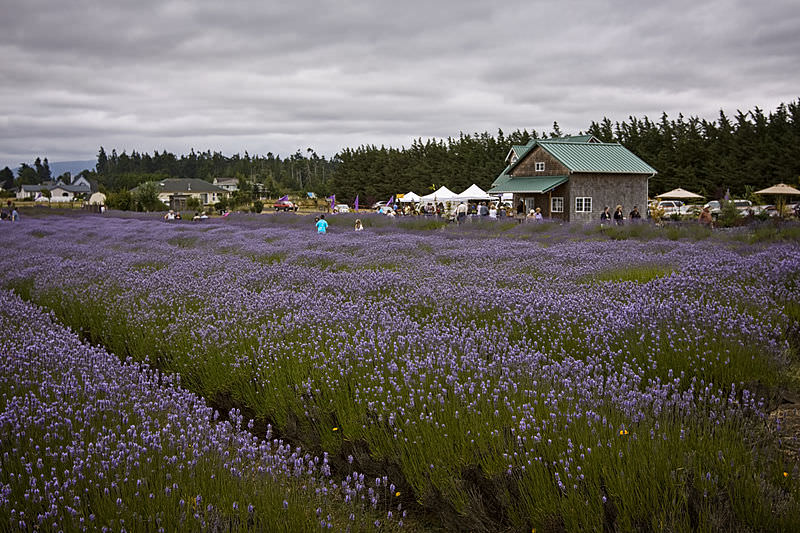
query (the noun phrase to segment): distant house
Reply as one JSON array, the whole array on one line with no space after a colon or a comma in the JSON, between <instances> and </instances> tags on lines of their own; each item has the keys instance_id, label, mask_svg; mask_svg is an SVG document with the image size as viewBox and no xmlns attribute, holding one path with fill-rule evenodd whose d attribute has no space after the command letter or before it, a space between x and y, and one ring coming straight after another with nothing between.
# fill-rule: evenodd
<instances>
[{"instance_id":1,"label":"distant house","mask_svg":"<svg viewBox=\"0 0 800 533\"><path fill-rule=\"evenodd\" d=\"M238 190L238 179L234 178L214 178L213 184L231 193L232 193Z\"/></svg>"},{"instance_id":2,"label":"distant house","mask_svg":"<svg viewBox=\"0 0 800 533\"><path fill-rule=\"evenodd\" d=\"M222 199L228 197L229 192L204 180L192 178L168 178L153 183L159 188L158 198L166 205L174 209L185 209L188 198L194 198L198 200L201 205L208 205L216 203ZM134 194L140 186L130 190Z\"/></svg>"},{"instance_id":3,"label":"distant house","mask_svg":"<svg viewBox=\"0 0 800 533\"><path fill-rule=\"evenodd\" d=\"M18 200L32 199L38 201L61 202L73 202L79 194L87 196L92 192L90 186L80 183L76 185L69 185L65 184L61 181L55 182L49 181L39 185L21 185L16 194Z\"/></svg>"},{"instance_id":4,"label":"distant house","mask_svg":"<svg viewBox=\"0 0 800 533\"><path fill-rule=\"evenodd\" d=\"M526 213L539 207L544 216L569 221L589 221L598 219L605 206L610 206L612 213L616 205L623 205L626 215L635 205L642 211L646 210L648 195L648 180L657 173L654 169L619 143L603 143L591 135L547 139L535 139L523 146L516 145L511 148L506 158L507 166L495 180L489 193L494 194L512 193L515 208L522 201Z\"/></svg>"},{"instance_id":5,"label":"distant house","mask_svg":"<svg viewBox=\"0 0 800 533\"><path fill-rule=\"evenodd\" d=\"M90 191L95 190L92 184L86 177L82 176L78 176L73 179L71 186L82 186L86 187Z\"/></svg>"},{"instance_id":6,"label":"distant house","mask_svg":"<svg viewBox=\"0 0 800 533\"><path fill-rule=\"evenodd\" d=\"M38 196L42 196L42 191L47 187L40 185L32 185L24 184L19 187L16 193L16 199L19 200L34 199Z\"/></svg>"}]
</instances>

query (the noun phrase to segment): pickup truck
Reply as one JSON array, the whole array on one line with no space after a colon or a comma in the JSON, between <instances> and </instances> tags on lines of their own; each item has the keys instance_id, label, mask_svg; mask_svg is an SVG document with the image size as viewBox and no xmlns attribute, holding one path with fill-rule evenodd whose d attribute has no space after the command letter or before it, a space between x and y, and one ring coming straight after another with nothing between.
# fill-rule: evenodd
<instances>
[{"instance_id":1,"label":"pickup truck","mask_svg":"<svg viewBox=\"0 0 800 533\"><path fill-rule=\"evenodd\" d=\"M287 200L283 201L279 201L274 204L273 203L273 207L276 212L281 211L287 212L290 211L298 211L298 206L292 202Z\"/></svg>"}]
</instances>

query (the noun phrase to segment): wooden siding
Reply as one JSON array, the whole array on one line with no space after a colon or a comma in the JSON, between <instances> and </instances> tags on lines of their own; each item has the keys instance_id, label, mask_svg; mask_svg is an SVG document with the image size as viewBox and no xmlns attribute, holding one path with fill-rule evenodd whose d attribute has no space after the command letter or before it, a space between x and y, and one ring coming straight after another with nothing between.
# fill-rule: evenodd
<instances>
[{"instance_id":1,"label":"wooden siding","mask_svg":"<svg viewBox=\"0 0 800 533\"><path fill-rule=\"evenodd\" d=\"M617 205L622 205L626 217L635 205L639 207L640 212L644 214L646 210L648 194L648 181L649 175L641 174L586 174L578 173L570 176L570 206L565 205L565 211L569 209L569 220L585 222L598 221L605 206L609 206L612 213ZM575 213L575 197L592 197L592 213Z\"/></svg>"},{"instance_id":2,"label":"wooden siding","mask_svg":"<svg viewBox=\"0 0 800 533\"><path fill-rule=\"evenodd\" d=\"M570 170L539 146L537 146L511 171L511 176L558 176L569 175ZM535 171L535 162L545 162L545 171Z\"/></svg>"}]
</instances>

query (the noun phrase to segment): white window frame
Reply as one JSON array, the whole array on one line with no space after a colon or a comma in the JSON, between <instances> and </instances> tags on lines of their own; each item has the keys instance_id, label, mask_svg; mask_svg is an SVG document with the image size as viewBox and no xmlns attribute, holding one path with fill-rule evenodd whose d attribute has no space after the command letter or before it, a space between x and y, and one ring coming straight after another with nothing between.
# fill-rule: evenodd
<instances>
[{"instance_id":1,"label":"white window frame","mask_svg":"<svg viewBox=\"0 0 800 533\"><path fill-rule=\"evenodd\" d=\"M551 197L551 213L564 213L564 197Z\"/></svg>"},{"instance_id":2,"label":"white window frame","mask_svg":"<svg viewBox=\"0 0 800 533\"><path fill-rule=\"evenodd\" d=\"M575 197L575 213L592 213L592 197Z\"/></svg>"},{"instance_id":3,"label":"white window frame","mask_svg":"<svg viewBox=\"0 0 800 533\"><path fill-rule=\"evenodd\" d=\"M545 171L545 162L535 162L535 171L537 172L541 172Z\"/></svg>"},{"instance_id":4,"label":"white window frame","mask_svg":"<svg viewBox=\"0 0 800 533\"><path fill-rule=\"evenodd\" d=\"M530 211L535 209L535 198L531 197L527 197L524 201L525 201L525 213L524 213L527 217L527 215Z\"/></svg>"}]
</instances>

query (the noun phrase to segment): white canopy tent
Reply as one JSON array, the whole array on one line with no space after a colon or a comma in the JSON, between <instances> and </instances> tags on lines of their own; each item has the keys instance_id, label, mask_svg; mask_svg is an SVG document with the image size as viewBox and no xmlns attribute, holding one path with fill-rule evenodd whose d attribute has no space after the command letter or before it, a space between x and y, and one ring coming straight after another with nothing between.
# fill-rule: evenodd
<instances>
[{"instance_id":1,"label":"white canopy tent","mask_svg":"<svg viewBox=\"0 0 800 533\"><path fill-rule=\"evenodd\" d=\"M402 203L416 203L421 201L421 197L410 190L408 193L404 194L400 200L398 200Z\"/></svg>"},{"instance_id":2,"label":"white canopy tent","mask_svg":"<svg viewBox=\"0 0 800 533\"><path fill-rule=\"evenodd\" d=\"M458 200L463 201L488 201L496 199L475 184L473 184L464 191L458 195Z\"/></svg>"},{"instance_id":3,"label":"white canopy tent","mask_svg":"<svg viewBox=\"0 0 800 533\"><path fill-rule=\"evenodd\" d=\"M420 201L426 203L451 202L458 201L458 195L450 190L446 187L442 186L434 192L430 194L421 197Z\"/></svg>"}]
</instances>

